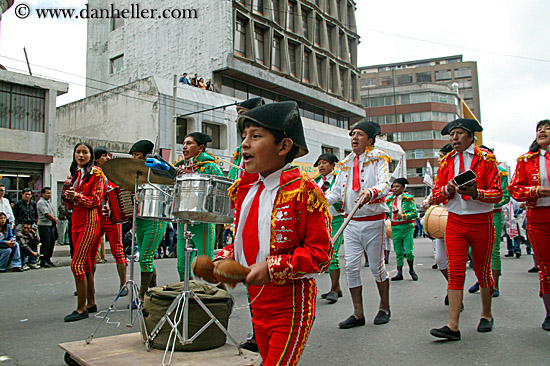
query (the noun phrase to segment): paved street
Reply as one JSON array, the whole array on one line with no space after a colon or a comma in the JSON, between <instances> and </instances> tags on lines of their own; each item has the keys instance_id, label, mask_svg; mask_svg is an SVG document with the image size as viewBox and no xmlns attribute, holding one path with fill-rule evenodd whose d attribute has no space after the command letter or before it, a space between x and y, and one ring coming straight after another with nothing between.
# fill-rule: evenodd
<instances>
[{"instance_id":1,"label":"paved street","mask_svg":"<svg viewBox=\"0 0 550 366\"><path fill-rule=\"evenodd\" d=\"M444 326L448 317L447 307L443 305L445 282L438 270L432 270L433 258L431 240L423 239L414 242L419 282L410 281L406 272L404 281L391 284L392 319L388 325L375 326L371 323L377 311L378 297L369 268L362 268L367 321L367 326L346 330L338 330L337 323L351 315L352 309L349 293L345 289L345 278L341 281L345 296L332 306L322 300L318 301L316 321L300 364L307 366L338 365L394 365L547 365L550 354L550 332L543 331L540 326L545 316L542 302L538 297L538 275L526 273L532 265L532 257L524 254L520 259L503 257L503 276L501 280L501 296L494 300L495 327L493 332L484 334L476 332L480 311L480 294L465 294L465 309L461 316L462 341L453 343L438 341L429 335L430 328ZM56 246L56 268L15 273L10 272L0 275L0 285L3 295L0 301L2 330L0 334L0 366L63 365L64 352L56 345L60 343L86 339L101 320L95 317L74 323L63 323L63 317L75 309L74 284L66 256L62 256L67 248ZM118 281L113 258L107 255L108 263L99 265L96 276L96 295L99 308L106 309L114 298ZM236 307L231 317L229 330L235 338L243 341L250 329L250 319L246 304L245 288L240 285L234 290ZM160 285L177 281L176 259L156 260ZM98 337L134 332L138 329L104 323L97 333ZM319 293L326 292L329 286L329 276L324 274L318 278ZM466 283L467 288L475 281L473 271L468 269ZM395 274L395 259L393 253L388 268L390 275ZM128 320L128 311L120 313Z\"/></svg>"}]
</instances>

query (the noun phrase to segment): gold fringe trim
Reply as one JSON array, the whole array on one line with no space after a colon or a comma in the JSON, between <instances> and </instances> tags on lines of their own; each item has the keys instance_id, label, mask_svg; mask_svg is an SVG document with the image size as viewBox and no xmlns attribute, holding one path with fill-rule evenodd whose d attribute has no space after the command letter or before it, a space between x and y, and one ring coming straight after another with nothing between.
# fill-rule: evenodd
<instances>
[{"instance_id":1,"label":"gold fringe trim","mask_svg":"<svg viewBox=\"0 0 550 366\"><path fill-rule=\"evenodd\" d=\"M239 156L240 150L235 150L232 155L232 157L234 161L237 160L238 156Z\"/></svg>"},{"instance_id":2,"label":"gold fringe trim","mask_svg":"<svg viewBox=\"0 0 550 366\"><path fill-rule=\"evenodd\" d=\"M302 172L302 176L301 181L300 188L290 191L286 191L280 190L278 197L276 201L276 205L282 205L289 202L293 200L302 201L304 200L304 195L306 192L306 184L308 180L308 177L306 173ZM313 187L307 191L306 204L308 212L312 212L316 209L320 209L324 211L328 212L328 203L325 197L319 191Z\"/></svg>"},{"instance_id":3,"label":"gold fringe trim","mask_svg":"<svg viewBox=\"0 0 550 366\"><path fill-rule=\"evenodd\" d=\"M230 198L234 203L236 201L237 197L239 182L240 184L241 179L240 178L236 180L235 181L228 189L228 193Z\"/></svg>"}]
</instances>

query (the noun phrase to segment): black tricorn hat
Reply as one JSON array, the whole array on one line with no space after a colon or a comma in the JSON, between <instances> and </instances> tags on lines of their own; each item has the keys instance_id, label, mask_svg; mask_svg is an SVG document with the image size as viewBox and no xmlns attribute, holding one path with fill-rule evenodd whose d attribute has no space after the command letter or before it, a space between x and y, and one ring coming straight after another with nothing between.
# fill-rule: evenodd
<instances>
[{"instance_id":1,"label":"black tricorn hat","mask_svg":"<svg viewBox=\"0 0 550 366\"><path fill-rule=\"evenodd\" d=\"M408 184L409 184L408 180L405 178L398 178L394 180L393 183L397 183L403 186L404 187Z\"/></svg>"},{"instance_id":2,"label":"black tricorn hat","mask_svg":"<svg viewBox=\"0 0 550 366\"><path fill-rule=\"evenodd\" d=\"M324 160L330 163L330 164L335 163L337 163L339 160L336 155L329 153L324 153L319 156L314 164L314 167L317 167L320 160Z\"/></svg>"},{"instance_id":3,"label":"black tricorn hat","mask_svg":"<svg viewBox=\"0 0 550 366\"><path fill-rule=\"evenodd\" d=\"M371 121L362 121L364 122L359 122L353 125L350 130L349 135L351 136L353 130L355 129L359 129L363 131L367 134L369 138L375 138L376 136L381 134L381 129L378 123Z\"/></svg>"},{"instance_id":4,"label":"black tricorn hat","mask_svg":"<svg viewBox=\"0 0 550 366\"><path fill-rule=\"evenodd\" d=\"M456 128L461 128L468 131L473 133L478 132L484 131L482 127L476 120L472 119L468 119L460 118L448 123L441 131L441 135L449 135L452 130Z\"/></svg>"},{"instance_id":5,"label":"black tricorn hat","mask_svg":"<svg viewBox=\"0 0 550 366\"><path fill-rule=\"evenodd\" d=\"M287 101L285 102L271 103L252 109L239 116L237 123L238 130L242 135L245 120L249 120L258 124L263 127L273 130L283 131L284 135L292 140L299 150L295 158L298 158L307 154L308 150L297 103L293 101Z\"/></svg>"},{"instance_id":6,"label":"black tricorn hat","mask_svg":"<svg viewBox=\"0 0 550 366\"><path fill-rule=\"evenodd\" d=\"M445 144L440 150L440 152L446 155L452 151L453 151L452 145L449 143Z\"/></svg>"},{"instance_id":7,"label":"black tricorn hat","mask_svg":"<svg viewBox=\"0 0 550 366\"><path fill-rule=\"evenodd\" d=\"M151 153L154 147L154 145L151 141L147 140L140 140L134 144L128 153L131 154L134 152L139 152L143 153L144 156Z\"/></svg>"},{"instance_id":8,"label":"black tricorn hat","mask_svg":"<svg viewBox=\"0 0 550 366\"><path fill-rule=\"evenodd\" d=\"M266 104L264 99L260 97L256 97L244 101L236 104L237 108L238 109L242 108L245 109L250 110L255 108Z\"/></svg>"},{"instance_id":9,"label":"black tricorn hat","mask_svg":"<svg viewBox=\"0 0 550 366\"><path fill-rule=\"evenodd\" d=\"M206 146L207 143L212 141L212 139L209 135L199 132L193 132L186 135L190 137L191 137L196 141L199 146L202 145Z\"/></svg>"}]
</instances>

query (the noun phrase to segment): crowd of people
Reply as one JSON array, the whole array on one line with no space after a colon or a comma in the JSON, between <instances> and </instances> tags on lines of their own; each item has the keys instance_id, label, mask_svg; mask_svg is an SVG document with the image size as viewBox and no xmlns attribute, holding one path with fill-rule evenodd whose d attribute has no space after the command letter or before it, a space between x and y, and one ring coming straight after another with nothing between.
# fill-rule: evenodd
<instances>
[{"instance_id":1,"label":"crowd of people","mask_svg":"<svg viewBox=\"0 0 550 366\"><path fill-rule=\"evenodd\" d=\"M211 91L215 91L214 86L211 79L210 79L205 82L203 78L198 76L197 72L194 75L191 79L188 78L188 74L184 72L178 81L181 84L199 88L205 90Z\"/></svg>"}]
</instances>

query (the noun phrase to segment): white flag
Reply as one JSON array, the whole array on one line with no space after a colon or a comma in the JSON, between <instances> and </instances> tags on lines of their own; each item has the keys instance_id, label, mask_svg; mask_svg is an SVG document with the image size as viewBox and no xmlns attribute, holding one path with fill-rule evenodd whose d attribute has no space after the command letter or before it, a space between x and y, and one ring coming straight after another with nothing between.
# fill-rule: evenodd
<instances>
[{"instance_id":1,"label":"white flag","mask_svg":"<svg viewBox=\"0 0 550 366\"><path fill-rule=\"evenodd\" d=\"M434 186L433 175L433 170L428 160L426 167L426 171L424 177L423 182L431 188L435 187Z\"/></svg>"},{"instance_id":2,"label":"white flag","mask_svg":"<svg viewBox=\"0 0 550 366\"><path fill-rule=\"evenodd\" d=\"M401 165L401 160L399 160L398 164L391 176L390 179L390 183L392 183L397 179L399 178L401 174L400 175Z\"/></svg>"}]
</instances>

